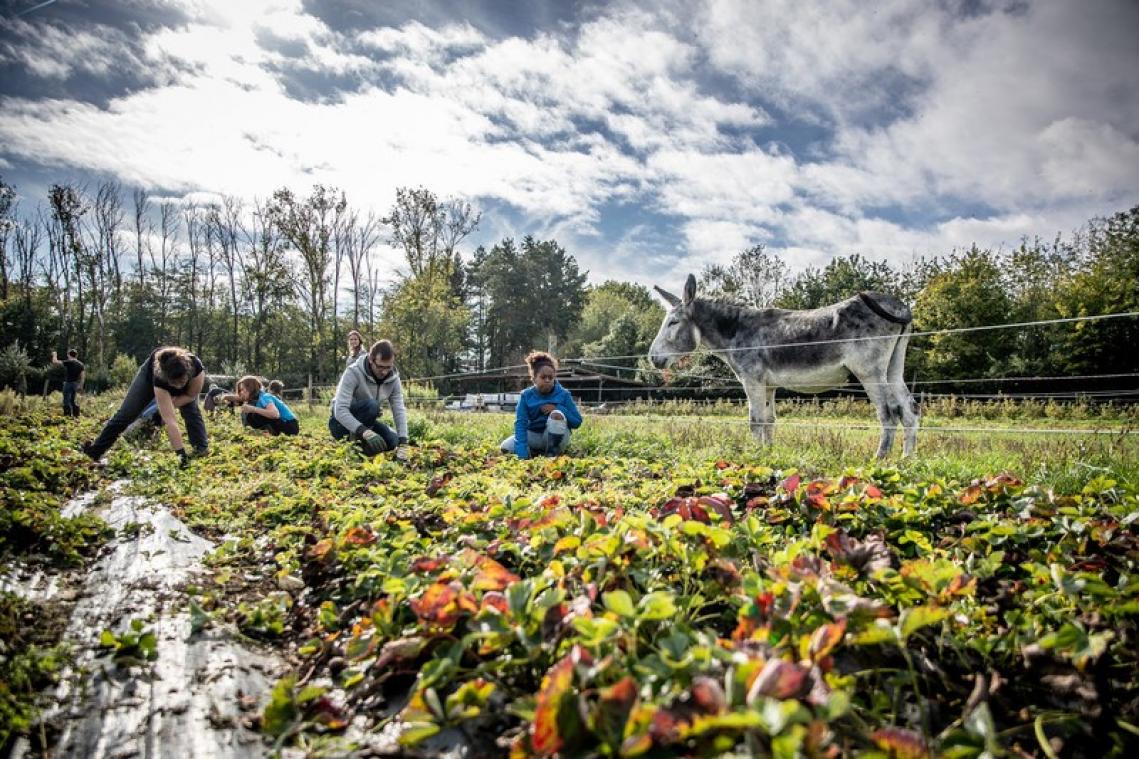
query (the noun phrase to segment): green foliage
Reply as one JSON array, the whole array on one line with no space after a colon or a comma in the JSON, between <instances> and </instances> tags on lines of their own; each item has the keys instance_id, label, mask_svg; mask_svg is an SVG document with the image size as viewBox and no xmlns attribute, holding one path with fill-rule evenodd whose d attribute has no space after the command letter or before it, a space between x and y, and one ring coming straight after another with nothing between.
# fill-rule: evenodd
<instances>
[{"instance_id":1,"label":"green foliage","mask_svg":"<svg viewBox=\"0 0 1139 759\"><path fill-rule=\"evenodd\" d=\"M475 306L485 314L479 322L482 333L476 336L476 342L485 352L487 365L492 367L518 363L525 354L536 348L545 348L552 342L562 344L578 320L586 298L585 288L586 274L580 271L576 259L554 241L538 241L527 235L519 249L511 238L505 239L489 251L481 250L476 255L471 268L471 279L481 302Z\"/></svg>"},{"instance_id":2,"label":"green foliage","mask_svg":"<svg viewBox=\"0 0 1139 759\"><path fill-rule=\"evenodd\" d=\"M410 377L430 377L446 373L449 368L448 361L462 351L470 316L469 309L452 290L448 272L433 269L398 283L385 299L380 332L389 337L397 347L400 372Z\"/></svg>"},{"instance_id":3,"label":"green foliage","mask_svg":"<svg viewBox=\"0 0 1139 759\"><path fill-rule=\"evenodd\" d=\"M129 623L129 629L117 634L108 629L103 630L99 639L99 646L104 652L109 653L117 665L128 668L143 665L158 658L157 638L151 630L146 629L144 620L134 619Z\"/></svg>"},{"instance_id":4,"label":"green foliage","mask_svg":"<svg viewBox=\"0 0 1139 759\"><path fill-rule=\"evenodd\" d=\"M37 412L15 415L0 415L0 556L42 554L55 563L77 565L109 536L111 531L101 519L88 512L67 520L60 515L60 508L65 498L97 482L97 476L86 457L76 449L77 443L60 438L60 434L69 424L59 417Z\"/></svg>"},{"instance_id":5,"label":"green foliage","mask_svg":"<svg viewBox=\"0 0 1139 759\"><path fill-rule=\"evenodd\" d=\"M28 732L39 712L39 703L35 694L55 682L68 654L67 647L58 643L63 627L63 621L54 617L44 609L11 593L0 592L0 746L7 746L14 735Z\"/></svg>"},{"instance_id":6,"label":"green foliage","mask_svg":"<svg viewBox=\"0 0 1139 759\"><path fill-rule=\"evenodd\" d=\"M128 355L118 354L113 361L109 373L110 379L113 385L120 388L128 386L132 381L138 370L140 362L135 360Z\"/></svg>"},{"instance_id":7,"label":"green foliage","mask_svg":"<svg viewBox=\"0 0 1139 759\"><path fill-rule=\"evenodd\" d=\"M27 379L27 374L31 366L31 360L26 350L18 340L0 349L0 387L11 387L21 394L25 394L28 388Z\"/></svg>"}]
</instances>

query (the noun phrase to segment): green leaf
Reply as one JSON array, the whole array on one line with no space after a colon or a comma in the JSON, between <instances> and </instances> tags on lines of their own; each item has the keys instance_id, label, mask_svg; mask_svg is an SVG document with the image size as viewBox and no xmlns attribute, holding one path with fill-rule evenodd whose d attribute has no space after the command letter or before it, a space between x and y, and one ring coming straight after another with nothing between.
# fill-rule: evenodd
<instances>
[{"instance_id":1,"label":"green leaf","mask_svg":"<svg viewBox=\"0 0 1139 759\"><path fill-rule=\"evenodd\" d=\"M639 609L638 618L643 621L660 621L673 618L676 614L676 608L673 594L665 591L658 591L642 597L638 605Z\"/></svg>"},{"instance_id":2,"label":"green leaf","mask_svg":"<svg viewBox=\"0 0 1139 759\"><path fill-rule=\"evenodd\" d=\"M950 616L949 610L939 607L927 605L918 607L913 607L903 610L899 623L900 638L905 642L915 632L924 627L938 623Z\"/></svg>"},{"instance_id":3,"label":"green leaf","mask_svg":"<svg viewBox=\"0 0 1139 759\"><path fill-rule=\"evenodd\" d=\"M631 597L626 591L620 590L603 593L603 601L606 608L619 616L627 618L632 618L636 616L636 611Z\"/></svg>"}]
</instances>

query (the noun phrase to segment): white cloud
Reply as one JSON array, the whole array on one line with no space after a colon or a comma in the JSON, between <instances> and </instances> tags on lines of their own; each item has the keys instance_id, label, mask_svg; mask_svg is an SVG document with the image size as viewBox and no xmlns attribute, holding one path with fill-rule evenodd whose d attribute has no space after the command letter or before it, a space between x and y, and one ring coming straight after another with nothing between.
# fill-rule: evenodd
<instances>
[{"instance_id":1,"label":"white cloud","mask_svg":"<svg viewBox=\"0 0 1139 759\"><path fill-rule=\"evenodd\" d=\"M426 186L438 193L508 205L518 213L518 230L484 221L484 229L519 236L528 232L570 240L594 276L697 268L760 241L782 251L793 265L817 265L829 256L854 252L897 259L966 246L1012 244L1022 235L1070 230L1088 217L1139 201L1139 88L1132 73L1139 62L1132 37L1139 11L1126 2L1084 5L1041 1L1014 15L983 6L969 18L919 0L894 0L868 8L854 0L814 3L711 0L699 6L624 3L597 7L573 23L519 37L493 38L462 21L432 29L416 21L344 36L305 11L301 0L189 3L191 22L145 35L137 65L165 72L162 85L121 95L104 108L78 102L0 97L0 161L82 168L148 187L262 197L283 184L303 192L316 181L344 188L354 204L386 210L398 185ZM3 61L20 61L43 78L66 78L78 71L111 77L126 39L91 29L70 33L48 29L34 45L21 36L0 46ZM627 206L661 214L678 237L619 227L602 215ZM352 86L319 103L289 97L290 76L320 82L320 75L343 76ZM811 123L813 153L769 147L796 143L790 132Z\"/></svg>"}]
</instances>

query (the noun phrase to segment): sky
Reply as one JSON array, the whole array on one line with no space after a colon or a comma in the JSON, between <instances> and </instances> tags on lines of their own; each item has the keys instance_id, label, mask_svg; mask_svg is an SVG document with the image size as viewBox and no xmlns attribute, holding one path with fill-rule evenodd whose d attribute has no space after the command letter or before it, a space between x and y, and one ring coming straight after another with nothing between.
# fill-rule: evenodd
<instances>
[{"instance_id":1,"label":"sky","mask_svg":"<svg viewBox=\"0 0 1139 759\"><path fill-rule=\"evenodd\" d=\"M0 0L0 177L18 189L22 209L35 207L52 183L116 180L173 203L220 193L253 201L286 186L303 195L316 183L342 188L353 207L387 212L399 187L426 187L441 197L471 200L484 214L465 249L525 235L558 240L598 282L613 278L679 288L685 275L760 243L798 270L853 253L898 264L971 246L1012 247L1026 236L1050 239L1139 202L1139 2L1128 0L1047 1L909 0L807 2L800 0L655 0L599 3L544 0L121 0ZM378 253L396 266L400 256L389 248Z\"/></svg>"}]
</instances>

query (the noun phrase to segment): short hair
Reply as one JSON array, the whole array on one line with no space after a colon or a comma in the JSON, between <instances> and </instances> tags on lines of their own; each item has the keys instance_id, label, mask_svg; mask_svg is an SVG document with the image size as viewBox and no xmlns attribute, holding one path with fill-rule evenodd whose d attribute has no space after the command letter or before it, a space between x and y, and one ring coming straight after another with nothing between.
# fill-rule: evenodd
<instances>
[{"instance_id":1,"label":"short hair","mask_svg":"<svg viewBox=\"0 0 1139 759\"><path fill-rule=\"evenodd\" d=\"M258 377L251 375L246 375L239 379L236 384L235 389L238 392L245 388L251 399L255 400L259 398L262 390L262 385L261 381Z\"/></svg>"},{"instance_id":2,"label":"short hair","mask_svg":"<svg viewBox=\"0 0 1139 759\"><path fill-rule=\"evenodd\" d=\"M371 347L369 351L369 360L384 359L382 360L394 359L395 354L393 345L389 339L382 339L375 342Z\"/></svg>"},{"instance_id":3,"label":"short hair","mask_svg":"<svg viewBox=\"0 0 1139 759\"><path fill-rule=\"evenodd\" d=\"M535 377L541 366L547 365L553 368L556 374L558 367L558 362L550 353L543 351L534 351L526 356L525 362L529 367L530 376Z\"/></svg>"},{"instance_id":4,"label":"short hair","mask_svg":"<svg viewBox=\"0 0 1139 759\"><path fill-rule=\"evenodd\" d=\"M69 358L75 358L78 356L78 352L76 349L72 348L68 350L67 354Z\"/></svg>"},{"instance_id":5,"label":"short hair","mask_svg":"<svg viewBox=\"0 0 1139 759\"><path fill-rule=\"evenodd\" d=\"M166 382L177 382L189 377L192 370L192 364L189 351L179 347L162 347L157 350L154 359L153 372L156 378Z\"/></svg>"},{"instance_id":6,"label":"short hair","mask_svg":"<svg viewBox=\"0 0 1139 759\"><path fill-rule=\"evenodd\" d=\"M269 393L279 396L284 390L284 384L279 380L273 380L268 383L268 389Z\"/></svg>"}]
</instances>

